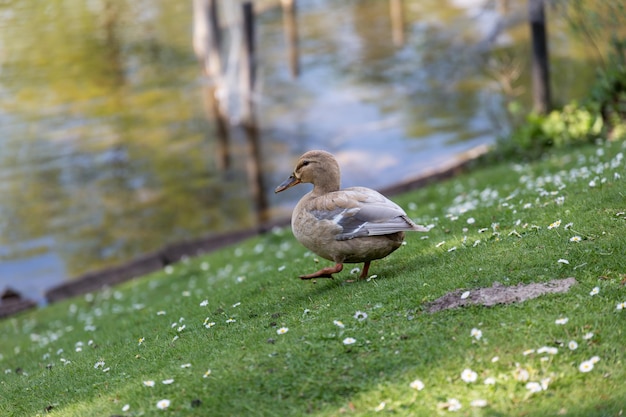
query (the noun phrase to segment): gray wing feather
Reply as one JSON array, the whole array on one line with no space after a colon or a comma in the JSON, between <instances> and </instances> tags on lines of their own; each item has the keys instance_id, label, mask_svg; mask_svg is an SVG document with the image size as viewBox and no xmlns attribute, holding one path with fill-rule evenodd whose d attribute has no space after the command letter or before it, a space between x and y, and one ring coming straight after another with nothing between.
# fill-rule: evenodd
<instances>
[{"instance_id":1,"label":"gray wing feather","mask_svg":"<svg viewBox=\"0 0 626 417\"><path fill-rule=\"evenodd\" d=\"M372 190L358 187L342 190L361 203L352 207L338 207L332 210L316 210L311 213L320 220L327 220L336 224L342 230L335 236L335 240L347 240L359 237L381 235L385 235L408 230L414 230L416 226L399 206L382 195Z\"/></svg>"}]
</instances>

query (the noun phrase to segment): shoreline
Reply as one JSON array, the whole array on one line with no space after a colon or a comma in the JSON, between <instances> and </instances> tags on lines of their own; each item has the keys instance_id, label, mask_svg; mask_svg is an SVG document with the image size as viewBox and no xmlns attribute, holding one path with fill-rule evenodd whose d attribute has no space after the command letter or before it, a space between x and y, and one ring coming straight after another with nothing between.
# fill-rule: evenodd
<instances>
[{"instance_id":1,"label":"shoreline","mask_svg":"<svg viewBox=\"0 0 626 417\"><path fill-rule=\"evenodd\" d=\"M99 270L89 272L46 290L44 294L47 304L95 291L137 278L161 269L168 265L173 264L186 257L198 256L242 241L248 238L265 233L276 227L287 227L290 223L290 217L285 217L261 224L253 228L220 234L213 234L168 245L158 250L139 256L124 263ZM436 169L432 169L393 185L377 190L386 195L391 196L421 188L431 183L454 177L465 171L471 163L489 152L489 145L481 145L451 158ZM3 297L0 301L0 319L38 306L36 302L28 298L23 298L8 286L2 292L11 293L10 297Z\"/></svg>"}]
</instances>

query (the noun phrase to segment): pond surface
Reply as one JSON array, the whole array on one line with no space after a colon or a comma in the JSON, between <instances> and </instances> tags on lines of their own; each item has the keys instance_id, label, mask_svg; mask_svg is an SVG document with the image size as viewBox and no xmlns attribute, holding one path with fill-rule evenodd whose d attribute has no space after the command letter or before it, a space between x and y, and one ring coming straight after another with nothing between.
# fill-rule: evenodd
<instances>
[{"instance_id":1,"label":"pond surface","mask_svg":"<svg viewBox=\"0 0 626 417\"><path fill-rule=\"evenodd\" d=\"M244 134L233 128L226 150L206 107L204 79L192 49L192 2L129 0L51 0L43 3L33 0L0 2L0 292L7 284L40 302L46 289L91 270L116 264L186 238L250 228L260 219L251 196L250 155ZM308 149L323 148L336 154L343 168L343 186L364 185L378 189L415 176L477 145L491 143L510 128L506 105L513 99L529 103L528 29L523 23L492 37L499 22L525 15L525 9L504 11L494 2L451 0L404 0L404 44L394 44L387 0L299 0L298 5L300 77L291 76L280 7L268 8L257 17L259 68L256 100L262 192L268 203L269 219L287 216L307 186L274 196L273 189L291 172L295 158ZM564 22L551 15L550 26L554 98L557 103L581 95L592 78L593 67L586 49L568 34Z\"/></svg>"}]
</instances>

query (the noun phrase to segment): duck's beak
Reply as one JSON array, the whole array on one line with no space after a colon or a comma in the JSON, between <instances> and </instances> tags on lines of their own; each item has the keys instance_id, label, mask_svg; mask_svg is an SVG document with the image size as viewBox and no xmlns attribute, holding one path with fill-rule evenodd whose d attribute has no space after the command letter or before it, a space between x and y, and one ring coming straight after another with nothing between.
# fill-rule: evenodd
<instances>
[{"instance_id":1,"label":"duck's beak","mask_svg":"<svg viewBox=\"0 0 626 417\"><path fill-rule=\"evenodd\" d=\"M275 189L275 193L278 193L298 184L301 182L300 179L296 178L294 174L290 176Z\"/></svg>"}]
</instances>

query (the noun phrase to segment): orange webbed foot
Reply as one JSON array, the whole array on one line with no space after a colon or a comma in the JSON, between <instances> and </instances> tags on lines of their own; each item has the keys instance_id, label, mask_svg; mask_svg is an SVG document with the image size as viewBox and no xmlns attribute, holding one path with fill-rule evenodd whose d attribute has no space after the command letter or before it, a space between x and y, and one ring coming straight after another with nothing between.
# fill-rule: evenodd
<instances>
[{"instance_id":1,"label":"orange webbed foot","mask_svg":"<svg viewBox=\"0 0 626 417\"><path fill-rule=\"evenodd\" d=\"M306 280L318 278L328 278L333 279L332 273L339 273L343 268L343 264L338 263L333 267L327 267L320 270L314 273L305 275L301 275L299 278L303 280Z\"/></svg>"}]
</instances>

